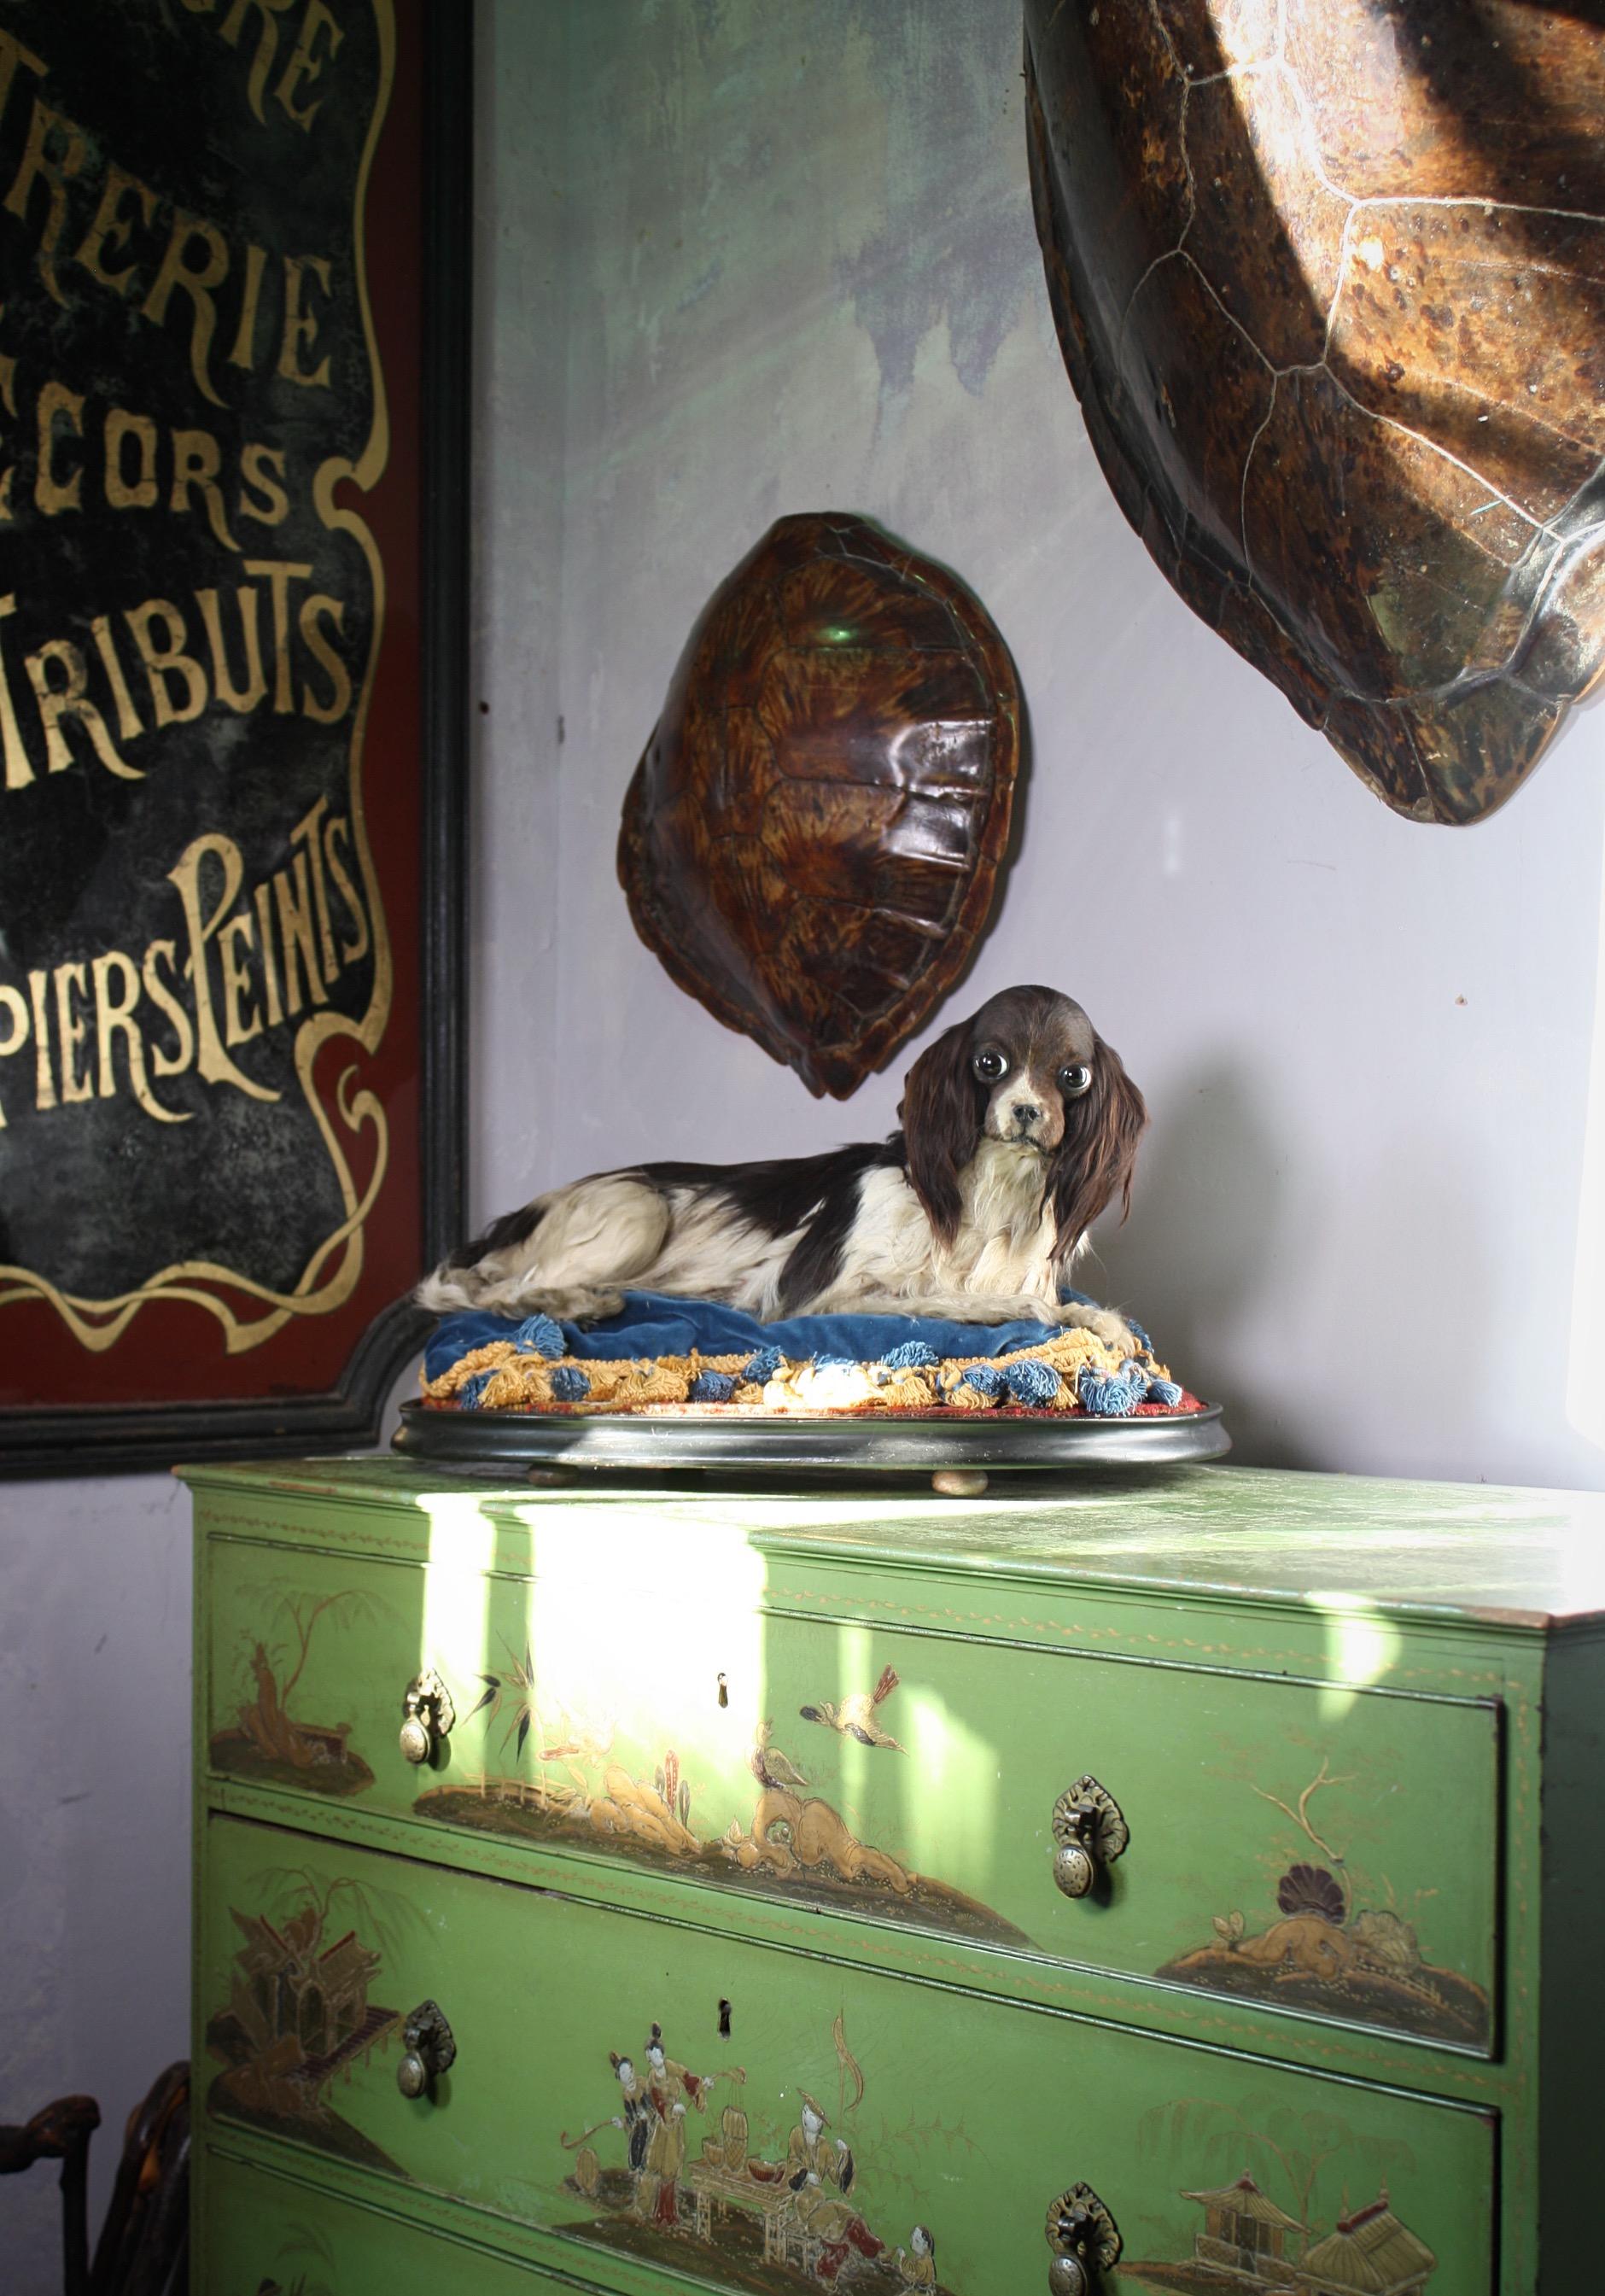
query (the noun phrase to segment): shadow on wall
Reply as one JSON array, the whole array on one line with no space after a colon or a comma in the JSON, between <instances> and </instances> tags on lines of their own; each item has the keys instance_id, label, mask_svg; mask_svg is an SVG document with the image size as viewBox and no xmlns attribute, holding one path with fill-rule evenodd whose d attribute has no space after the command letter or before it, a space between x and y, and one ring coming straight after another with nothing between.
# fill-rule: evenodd
<instances>
[{"instance_id":1,"label":"shadow on wall","mask_svg":"<svg viewBox=\"0 0 1605 2296\"><path fill-rule=\"evenodd\" d=\"M1132 1311L1152 1331L1159 1356L1196 1391L1224 1404L1239 1464L1467 1478L1472 1463L1442 1449L1443 1430L1463 1424L1470 1396L1497 1410L1497 1331L1489 1322L1490 1268L1454 1138L1376 1136L1367 1152L1329 1168L1316 1143L1272 1128L1245 1070L1224 1059L1197 1069L1169 1094L1141 1153L1133 1216L1126 1227L1105 1226L1078 1275L1083 1289ZM1455 1238L1453 1259L1438 1253L1430 1298L1416 1298L1411 1281L1422 1235ZM1364 1396L1366 1457L1355 1454L1355 1400ZM1518 1349L1541 1343L1527 1331L1508 1332L1503 1344ZM1288 1297L1288 1273L1304 1267L1303 1290ZM1353 1334L1334 1347L1335 1326Z\"/></svg>"},{"instance_id":2,"label":"shadow on wall","mask_svg":"<svg viewBox=\"0 0 1605 2296\"><path fill-rule=\"evenodd\" d=\"M1266 1398L1256 1405L1252 1371L1276 1297L1275 1267L1290 1222L1289 1143L1268 1128L1245 1069L1223 1058L1185 1075L1151 1128L1140 1156L1132 1217L1124 1228L1105 1224L1078 1273L1079 1284L1096 1297L1128 1307L1153 1333L1158 1351L1181 1378L1208 1399L1224 1401L1238 1456L1253 1464L1298 1466L1316 1464Z\"/></svg>"}]
</instances>

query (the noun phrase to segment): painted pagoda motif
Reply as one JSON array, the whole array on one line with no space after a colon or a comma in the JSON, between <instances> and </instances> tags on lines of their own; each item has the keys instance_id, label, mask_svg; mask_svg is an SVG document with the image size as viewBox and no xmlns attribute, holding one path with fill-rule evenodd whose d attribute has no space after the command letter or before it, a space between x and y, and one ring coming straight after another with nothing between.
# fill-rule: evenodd
<instances>
[{"instance_id":1,"label":"painted pagoda motif","mask_svg":"<svg viewBox=\"0 0 1605 2296\"><path fill-rule=\"evenodd\" d=\"M1205 2228L1195 2236L1194 2255L1199 2263L1232 2274L1246 2289L1293 2289L1300 2278L1297 2265L1285 2255L1288 2235L1302 2235L1307 2229L1270 2199L1246 2171L1233 2185L1220 2190L1189 2192L1183 2196L1201 2205L1206 2212Z\"/></svg>"},{"instance_id":2,"label":"painted pagoda motif","mask_svg":"<svg viewBox=\"0 0 1605 2296\"><path fill-rule=\"evenodd\" d=\"M1355 2296L1355 2292L1364 2292L1364 2296L1419 2296L1437 2266L1432 2251L1394 2215L1385 2185L1374 2203L1355 2214L1339 2218L1335 2231L1306 2251L1300 2272L1300 2296Z\"/></svg>"},{"instance_id":3,"label":"painted pagoda motif","mask_svg":"<svg viewBox=\"0 0 1605 2296\"><path fill-rule=\"evenodd\" d=\"M351 1929L326 1942L327 1906L313 1901L278 1923L263 1914L231 1912L244 1942L235 1956L228 2005L209 2020L206 2038L209 2053L224 2063L209 2093L209 2110L315 2144L372 2166L394 2168L388 2156L333 2110L330 2098L338 2078L386 2046L399 2025L400 2012L372 2003L369 1993L381 1960Z\"/></svg>"},{"instance_id":4,"label":"painted pagoda motif","mask_svg":"<svg viewBox=\"0 0 1605 2296\"><path fill-rule=\"evenodd\" d=\"M1280 2208L1246 2171L1233 2185L1216 2190L1189 2191L1182 2196L1204 2208L1205 2225L1195 2235L1191 2257L1176 2261L1148 2259L1123 2264L1120 2277L1141 2289L1175 2292L1175 2296L1421 2296L1437 2267L1435 2254L1393 2211L1386 2185L1370 2207L1339 2217L1335 2229L1322 2237Z\"/></svg>"}]
</instances>

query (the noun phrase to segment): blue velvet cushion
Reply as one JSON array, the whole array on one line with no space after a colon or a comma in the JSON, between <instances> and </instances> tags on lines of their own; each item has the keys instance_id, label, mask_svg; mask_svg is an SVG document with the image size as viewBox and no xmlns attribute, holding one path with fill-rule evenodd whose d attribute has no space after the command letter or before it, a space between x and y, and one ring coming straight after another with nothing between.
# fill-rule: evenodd
<instances>
[{"instance_id":1,"label":"blue velvet cushion","mask_svg":"<svg viewBox=\"0 0 1605 2296\"><path fill-rule=\"evenodd\" d=\"M425 1350L426 1376L437 1379L472 1349L525 1332L528 1352L555 1356L554 1334L561 1332L564 1353L577 1359L684 1357L695 1350L706 1357L729 1356L771 1349L795 1361L875 1363L911 1343L930 1349L935 1359L998 1355L1029 1348L1052 1337L1058 1327L1029 1320L1001 1324L974 1324L912 1316L846 1315L803 1316L767 1324L725 1304L631 1291L620 1313L585 1326L471 1310L442 1317ZM1085 1294L1067 1290L1061 1297L1084 1305L1094 1304Z\"/></svg>"}]
</instances>

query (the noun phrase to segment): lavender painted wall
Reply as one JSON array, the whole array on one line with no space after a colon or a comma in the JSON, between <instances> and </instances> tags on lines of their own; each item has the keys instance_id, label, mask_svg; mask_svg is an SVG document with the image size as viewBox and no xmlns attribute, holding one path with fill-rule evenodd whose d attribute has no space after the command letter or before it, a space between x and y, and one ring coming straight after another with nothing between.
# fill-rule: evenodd
<instances>
[{"instance_id":1,"label":"lavender painted wall","mask_svg":"<svg viewBox=\"0 0 1605 2296\"><path fill-rule=\"evenodd\" d=\"M631 932L612 865L619 802L692 618L711 587L779 512L833 505L862 511L958 570L983 596L1016 652L1036 751L1020 857L972 977L935 1025L1013 979L1047 979L1080 996L1147 1090L1154 1117L1128 1227L1101 1234L1091 1283L1134 1308L1193 1382L1226 1401L1242 1458L1396 1473L1587 1484L1603 1482L1605 1210L1585 1183L1585 1124L1594 1079L1596 1173L1605 1160L1605 1080L1593 1047L1605 810L1601 716L1582 712L1530 787L1494 822L1464 832L1422 828L1387 814L1276 694L1179 603L1121 518L1095 465L1052 334L1028 207L1014 0L597 0L569 17L564 221L561 650L536 676L517 642L551 635L519 619L534 554L515 503L498 498L483 565L489 699L479 794L495 862L479 884L474 1209L500 1210L540 1185L630 1154L730 1154L802 1148L890 1127L898 1076L874 1078L846 1107L811 1102L795 1080L678 993ZM536 314L496 304L498 436L524 442L495 463L535 490L557 429L548 334ZM539 46L543 15L512 3L489 12L504 57ZM504 145L500 195L529 198L536 187Z\"/></svg>"}]
</instances>

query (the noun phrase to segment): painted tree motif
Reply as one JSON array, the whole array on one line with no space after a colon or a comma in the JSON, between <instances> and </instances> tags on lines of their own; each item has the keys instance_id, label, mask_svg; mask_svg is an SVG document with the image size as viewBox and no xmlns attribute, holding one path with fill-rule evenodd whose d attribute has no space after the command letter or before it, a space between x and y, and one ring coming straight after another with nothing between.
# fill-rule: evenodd
<instances>
[{"instance_id":1,"label":"painted tree motif","mask_svg":"<svg viewBox=\"0 0 1605 2296\"><path fill-rule=\"evenodd\" d=\"M1317 1826L1314 1806L1319 1794L1355 1783L1352 1776L1333 1775L1325 1756L1293 1803L1250 1781L1252 1792L1281 1813L1321 1859L1298 1858L1284 1869L1275 1885L1275 1918L1253 1930L1241 1906L1212 1916L1213 1941L1172 1958L1156 1973L1162 1978L1298 2010L1339 2013L1429 2038L1478 2046L1486 2041L1491 2012L1486 1991L1462 1972L1426 1961L1416 1926L1399 1911L1384 1876L1385 1903L1375 1903L1375 1886L1354 1866L1326 1817Z\"/></svg>"},{"instance_id":2,"label":"painted tree motif","mask_svg":"<svg viewBox=\"0 0 1605 2296\"><path fill-rule=\"evenodd\" d=\"M214 1731L209 1742L213 1767L246 1775L330 1794L348 1794L373 1783L373 1771L349 1744L350 1722L316 1723L305 1718L293 1707L318 1628L342 1634L390 1617L388 1608L363 1589L342 1589L320 1597L282 1583L250 1591L259 1596L266 1624L264 1633L249 1632L241 1637L241 1668L254 1687L254 1696L237 1709L237 1726Z\"/></svg>"}]
</instances>

